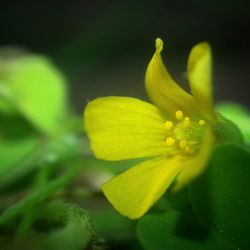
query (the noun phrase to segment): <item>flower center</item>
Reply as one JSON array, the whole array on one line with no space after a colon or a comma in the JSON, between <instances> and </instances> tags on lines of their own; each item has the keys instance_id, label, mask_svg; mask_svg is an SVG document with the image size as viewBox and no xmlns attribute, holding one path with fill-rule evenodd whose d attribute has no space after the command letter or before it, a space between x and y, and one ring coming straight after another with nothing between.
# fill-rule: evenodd
<instances>
[{"instance_id":1,"label":"flower center","mask_svg":"<svg viewBox=\"0 0 250 250\"><path fill-rule=\"evenodd\" d=\"M186 154L191 154L197 152L199 145L201 141L204 126L206 125L206 121L201 119L202 120L191 119L187 116L184 116L184 114L181 110L177 110L175 113L175 121L167 120L164 124L164 125L166 129L166 136L165 141L167 146L175 151L172 152L180 152Z\"/></svg>"}]
</instances>

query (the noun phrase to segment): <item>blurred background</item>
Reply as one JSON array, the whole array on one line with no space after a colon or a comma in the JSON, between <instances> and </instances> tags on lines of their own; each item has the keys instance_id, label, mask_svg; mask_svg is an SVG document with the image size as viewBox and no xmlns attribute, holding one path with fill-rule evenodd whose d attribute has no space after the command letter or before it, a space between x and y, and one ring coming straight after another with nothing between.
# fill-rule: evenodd
<instances>
[{"instance_id":1,"label":"blurred background","mask_svg":"<svg viewBox=\"0 0 250 250\"><path fill-rule=\"evenodd\" d=\"M249 5L242 0L211 0L167 1L161 0L149 1L135 0L121 1L84 1L46 0L6 1L2 0L0 8L0 47L11 46L24 48L32 52L49 56L60 70L64 73L70 84L70 97L77 111L81 112L87 100L100 96L117 95L137 97L147 99L144 88L144 76L147 65L154 51L154 38L161 37L165 42L165 48L163 56L168 68L178 82L185 83L186 79L185 74L187 58L190 48L198 42L206 40L212 45L214 56L214 91L216 100L236 101L250 107L249 93L250 89L250 58L250 37L249 33L250 21L250 12Z\"/></svg>"}]
</instances>

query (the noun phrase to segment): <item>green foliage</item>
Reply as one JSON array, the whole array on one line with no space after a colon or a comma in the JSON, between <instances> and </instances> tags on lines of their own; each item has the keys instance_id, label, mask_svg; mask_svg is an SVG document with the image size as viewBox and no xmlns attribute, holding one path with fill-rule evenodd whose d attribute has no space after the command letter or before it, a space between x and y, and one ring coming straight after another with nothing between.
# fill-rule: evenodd
<instances>
[{"instance_id":1,"label":"green foliage","mask_svg":"<svg viewBox=\"0 0 250 250\"><path fill-rule=\"evenodd\" d=\"M12 170L12 168L20 164L21 161L28 156L32 154L36 147L38 143L38 141L34 138L29 138L29 137L21 140L15 141L10 141L3 143L0 144L0 167L1 165L0 172L0 187L2 186L2 182L6 182L6 175L9 175ZM15 157L12 156L15 155Z\"/></svg>"},{"instance_id":2,"label":"green foliage","mask_svg":"<svg viewBox=\"0 0 250 250\"><path fill-rule=\"evenodd\" d=\"M11 242L5 239L2 244L10 249L20 249L20 245L29 249L68 250L78 250L85 249L90 242L95 233L89 217L86 211L74 205L65 203L61 201L56 201L48 204L41 204L38 208L37 212L33 214L33 220L28 230L21 233ZM27 242L30 241L34 244L31 249ZM24 226L25 222L21 225Z\"/></svg>"},{"instance_id":3,"label":"green foliage","mask_svg":"<svg viewBox=\"0 0 250 250\"><path fill-rule=\"evenodd\" d=\"M44 200L50 195L57 191L59 189L66 186L76 175L78 171L80 171L81 167L81 163L76 163L63 175L60 177L50 182L49 182L37 189L32 193L28 196L17 203L13 206L8 208L0 217L0 226L4 224L10 220L21 214L23 214Z\"/></svg>"},{"instance_id":4,"label":"green foliage","mask_svg":"<svg viewBox=\"0 0 250 250\"><path fill-rule=\"evenodd\" d=\"M81 120L68 113L69 109L67 99L65 79L46 57L27 54L13 54L9 57L0 57L0 194L0 209L4 211L0 216L0 229L2 233L0 239L0 248L9 249L58 249L76 250L84 249L90 242L95 233L86 211L79 207L61 202L47 202L66 188L84 168L85 164L84 157L79 156L87 149L83 136L78 134ZM26 193L22 199L18 198L19 191ZM14 198L9 200L9 196Z\"/></svg>"},{"instance_id":5,"label":"green foliage","mask_svg":"<svg viewBox=\"0 0 250 250\"><path fill-rule=\"evenodd\" d=\"M122 216L112 208L104 208L98 211L94 211L90 214L94 225L97 232L106 238L110 240L117 241L127 240L135 237L134 232L135 234L135 223L127 218Z\"/></svg>"},{"instance_id":6,"label":"green foliage","mask_svg":"<svg viewBox=\"0 0 250 250\"><path fill-rule=\"evenodd\" d=\"M20 165L20 163L30 158L39 145L39 138L35 134L33 128L29 122L21 116L17 115L2 113L0 111L0 190L4 184L9 182L9 177L13 176L15 175L11 173L14 171L15 167ZM21 170L21 168L18 169Z\"/></svg>"},{"instance_id":7,"label":"green foliage","mask_svg":"<svg viewBox=\"0 0 250 250\"><path fill-rule=\"evenodd\" d=\"M214 131L217 143L228 143L239 144L243 144L244 140L241 132L237 126L231 121L221 115L218 116L218 121L214 124L213 128L213 132Z\"/></svg>"},{"instance_id":8,"label":"green foliage","mask_svg":"<svg viewBox=\"0 0 250 250\"><path fill-rule=\"evenodd\" d=\"M0 59L1 70L0 71L0 96L2 96L5 102L5 110L9 110L14 107L17 112L21 112L26 118L40 130L49 134L58 134L64 122L66 112L68 111L67 95L67 91L64 78L61 74L46 57L35 55L23 55L15 56L7 59L5 58ZM3 99L0 107L4 105Z\"/></svg>"},{"instance_id":9,"label":"green foliage","mask_svg":"<svg viewBox=\"0 0 250 250\"><path fill-rule=\"evenodd\" d=\"M137 228L137 232L138 238L140 242L145 250L193 250L197 249L202 250L208 250L215 249L226 250L235 249L228 242L221 238L217 235L209 232L203 227L193 218L180 213L175 211L169 211L165 213L160 215L146 215L139 223Z\"/></svg>"},{"instance_id":10,"label":"green foliage","mask_svg":"<svg viewBox=\"0 0 250 250\"><path fill-rule=\"evenodd\" d=\"M88 213L84 210L76 206L72 205L65 204L61 202L51 204L43 210L43 215L38 219L44 219L43 224L46 220L48 224L55 223L63 225L54 230L48 233L48 237L44 238L44 244L48 250L80 250L85 248L88 244L95 233L89 218Z\"/></svg>"},{"instance_id":11,"label":"green foliage","mask_svg":"<svg viewBox=\"0 0 250 250\"><path fill-rule=\"evenodd\" d=\"M149 250L165 250L169 249L174 250L205 249L203 250L218 249L222 250L239 249L248 249L250 243L248 235L250 230L250 202L249 195L250 189L248 184L250 177L250 153L243 148L232 144L222 144L216 147L206 172L200 177L190 184L189 189L186 189L176 196L167 193L165 198L168 204L168 211L160 214L151 214L147 215L139 221L137 228L137 234L140 242L144 249ZM190 211L188 203L192 204L193 212ZM188 190L189 195L185 196Z\"/></svg>"},{"instance_id":12,"label":"green foliage","mask_svg":"<svg viewBox=\"0 0 250 250\"><path fill-rule=\"evenodd\" d=\"M4 143L2 146L4 149L0 154L6 154L2 159L2 164L0 170L0 190L11 185L15 181L20 180L24 176L41 167L45 164L53 165L58 164L78 155L82 147L80 140L76 136L68 134L63 135L63 136L42 142L43 141L38 141L38 138L24 138L21 142L17 141L12 143L11 142L8 148L8 143ZM14 153L16 157L11 157Z\"/></svg>"},{"instance_id":13,"label":"green foliage","mask_svg":"<svg viewBox=\"0 0 250 250\"><path fill-rule=\"evenodd\" d=\"M249 127L250 121L250 114L247 110L247 109L240 105L235 103L222 103L224 104L217 105L217 109L222 115L226 117L237 125L241 131L245 139L245 140L250 141L250 125Z\"/></svg>"},{"instance_id":14,"label":"green foliage","mask_svg":"<svg viewBox=\"0 0 250 250\"><path fill-rule=\"evenodd\" d=\"M248 249L250 242L248 235L250 230L250 188L249 184L250 174L250 156L249 152L237 146L231 145L220 145L215 151L210 164L205 174L195 181L190 187L190 199L196 215L199 221L206 227L218 233L234 245L236 249Z\"/></svg>"}]
</instances>

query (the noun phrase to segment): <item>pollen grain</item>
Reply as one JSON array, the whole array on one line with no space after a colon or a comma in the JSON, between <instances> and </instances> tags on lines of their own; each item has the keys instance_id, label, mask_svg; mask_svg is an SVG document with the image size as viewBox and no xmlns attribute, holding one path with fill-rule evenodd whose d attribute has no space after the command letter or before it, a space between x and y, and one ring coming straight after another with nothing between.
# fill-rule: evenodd
<instances>
[{"instance_id":1,"label":"pollen grain","mask_svg":"<svg viewBox=\"0 0 250 250\"><path fill-rule=\"evenodd\" d=\"M198 124L201 126L203 126L207 123L203 120L199 120Z\"/></svg>"},{"instance_id":2,"label":"pollen grain","mask_svg":"<svg viewBox=\"0 0 250 250\"><path fill-rule=\"evenodd\" d=\"M172 129L174 125L173 122L169 121L166 121L164 124L164 125L167 130L171 130Z\"/></svg>"}]
</instances>

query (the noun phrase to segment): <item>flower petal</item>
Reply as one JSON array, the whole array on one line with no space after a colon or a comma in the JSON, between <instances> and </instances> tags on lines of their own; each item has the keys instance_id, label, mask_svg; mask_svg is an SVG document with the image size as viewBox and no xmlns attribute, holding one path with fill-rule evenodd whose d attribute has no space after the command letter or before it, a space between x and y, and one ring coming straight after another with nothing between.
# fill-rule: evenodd
<instances>
[{"instance_id":1,"label":"flower petal","mask_svg":"<svg viewBox=\"0 0 250 250\"><path fill-rule=\"evenodd\" d=\"M209 44L205 42L199 44L194 46L190 53L188 61L188 78L192 93L195 98L203 108L206 111L212 112L213 108L212 91L212 61L211 50Z\"/></svg>"},{"instance_id":2,"label":"flower petal","mask_svg":"<svg viewBox=\"0 0 250 250\"><path fill-rule=\"evenodd\" d=\"M164 126L165 119L159 110L151 104L134 98L122 97L105 97L103 98L98 98L90 102L87 106L84 113L85 125L86 130L91 142L91 147L97 158L108 160L119 160L143 157L148 157L166 154L168 147L166 147L165 140L166 132Z\"/></svg>"},{"instance_id":3,"label":"flower petal","mask_svg":"<svg viewBox=\"0 0 250 250\"><path fill-rule=\"evenodd\" d=\"M175 185L170 190L174 192L178 191L184 187L184 186L197 177L205 170L207 163L211 154L214 143L214 138L213 133L210 127L207 127L204 134L202 144L201 144L199 152L194 158L189 158L191 159L186 162L186 165L177 177L176 180Z\"/></svg>"},{"instance_id":4,"label":"flower petal","mask_svg":"<svg viewBox=\"0 0 250 250\"><path fill-rule=\"evenodd\" d=\"M102 185L102 188L105 195L114 207L122 214L132 219L136 219L142 216L165 192L181 169L182 165L179 158L157 158L143 162L133 167Z\"/></svg>"},{"instance_id":5,"label":"flower petal","mask_svg":"<svg viewBox=\"0 0 250 250\"><path fill-rule=\"evenodd\" d=\"M161 57L161 52L163 48L163 43L161 39L157 38L156 41L156 50L149 64L146 72L145 85L148 95L152 101L154 103L160 108L166 112L170 114L174 114L178 110L184 110L189 113L197 109L196 107L194 98L181 88L175 82L170 75L165 67Z\"/></svg>"}]
</instances>

